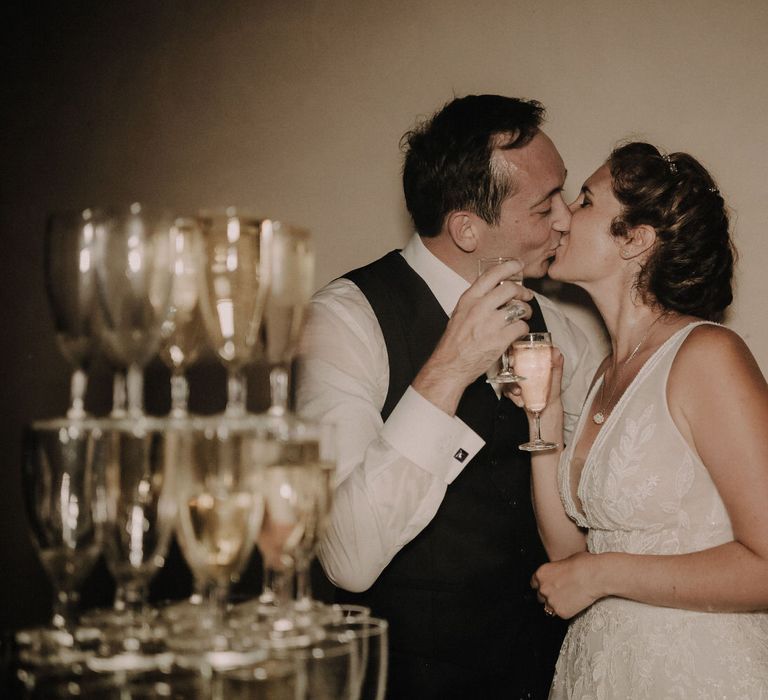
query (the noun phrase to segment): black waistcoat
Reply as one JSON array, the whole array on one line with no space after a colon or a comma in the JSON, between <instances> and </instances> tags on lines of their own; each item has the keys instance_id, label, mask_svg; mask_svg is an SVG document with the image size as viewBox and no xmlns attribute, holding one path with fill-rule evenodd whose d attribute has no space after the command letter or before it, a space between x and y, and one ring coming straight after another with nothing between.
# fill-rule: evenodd
<instances>
[{"instance_id":1,"label":"black waistcoat","mask_svg":"<svg viewBox=\"0 0 768 700\"><path fill-rule=\"evenodd\" d=\"M565 626L545 616L530 586L531 575L547 559L538 535L530 496L530 457L517 446L528 439L528 423L524 412L506 398L498 399L483 375L465 390L456 414L484 440L486 444L449 487L434 519L396 555L369 590L362 594L341 593L340 599L364 603L390 622L390 671L387 697L399 700L414 698L545 698ZM381 414L385 420L434 349L449 319L428 287L396 250L376 261L344 276L359 286L378 318L387 347L390 377L388 394ZM534 299L530 331L546 331L540 308Z\"/></svg>"}]
</instances>

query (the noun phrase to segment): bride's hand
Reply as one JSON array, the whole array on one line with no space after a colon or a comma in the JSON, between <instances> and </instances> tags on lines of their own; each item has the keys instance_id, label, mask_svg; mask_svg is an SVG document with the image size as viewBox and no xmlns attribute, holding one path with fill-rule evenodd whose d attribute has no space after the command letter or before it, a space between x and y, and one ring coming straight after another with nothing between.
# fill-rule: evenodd
<instances>
[{"instance_id":1,"label":"bride's hand","mask_svg":"<svg viewBox=\"0 0 768 700\"><path fill-rule=\"evenodd\" d=\"M554 406L560 399L564 360L562 354L559 349L553 346L551 358L552 360L552 379L548 403L547 406ZM503 394L519 407L525 407L522 398L520 385L517 383L502 384Z\"/></svg>"},{"instance_id":2,"label":"bride's hand","mask_svg":"<svg viewBox=\"0 0 768 700\"><path fill-rule=\"evenodd\" d=\"M597 556L587 552L580 552L567 558L542 565L533 575L531 585L537 592L537 598L545 607L545 611L551 611L555 615L564 619L569 619L588 607L604 595L595 588Z\"/></svg>"}]
</instances>

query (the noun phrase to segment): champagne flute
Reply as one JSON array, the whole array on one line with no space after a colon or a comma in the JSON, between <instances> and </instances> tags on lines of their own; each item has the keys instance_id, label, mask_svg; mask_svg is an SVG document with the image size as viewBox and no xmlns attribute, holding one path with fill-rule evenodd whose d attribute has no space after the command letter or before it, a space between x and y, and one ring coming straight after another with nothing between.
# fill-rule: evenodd
<instances>
[{"instance_id":1,"label":"champagne flute","mask_svg":"<svg viewBox=\"0 0 768 700\"><path fill-rule=\"evenodd\" d=\"M518 263L520 267L518 273L512 274L500 283L511 282L522 284L523 280L523 262L511 257L494 257L490 258L481 258L478 262L478 277L493 266L513 261ZM501 370L486 380L491 383L503 383L518 382L525 378L518 375L510 366L509 349L507 348L501 355ZM514 299L504 305L507 320L512 321L523 317L525 313L525 308L519 300Z\"/></svg>"},{"instance_id":2,"label":"champagne flute","mask_svg":"<svg viewBox=\"0 0 768 700\"><path fill-rule=\"evenodd\" d=\"M309 231L279 222L273 222L273 230L270 291L265 311L264 328L266 357L270 367L270 406L267 413L276 421L285 421L290 414L291 386L291 366L297 347L314 284L314 260ZM272 566L264 569L262 591L259 598L263 606L273 606L276 601L272 578L276 571ZM297 584L306 589L308 578L300 567L297 572Z\"/></svg>"},{"instance_id":3,"label":"champagne flute","mask_svg":"<svg viewBox=\"0 0 768 700\"><path fill-rule=\"evenodd\" d=\"M189 388L185 372L199 357L204 341L200 303L200 289L203 266L205 261L202 236L196 220L189 218L179 218L174 222L173 259L174 280L169 314L162 327L163 341L160 351L160 358L171 371L171 418L183 418L187 416Z\"/></svg>"},{"instance_id":4,"label":"champagne flute","mask_svg":"<svg viewBox=\"0 0 768 700\"><path fill-rule=\"evenodd\" d=\"M82 645L89 635L76 625L76 609L79 598L79 586L92 569L102 549L104 506L103 496L104 442L95 422L76 419L60 418L33 423L25 432L23 455L23 487L31 534L41 562L51 581L55 590L52 621L49 627L23 630L17 634L17 640L22 647L24 660L32 663L65 664L84 659L85 651Z\"/></svg>"},{"instance_id":5,"label":"champagne flute","mask_svg":"<svg viewBox=\"0 0 768 700\"><path fill-rule=\"evenodd\" d=\"M89 623L102 629L105 639L99 655L90 665L100 670L152 665L149 655L162 650L162 630L147 602L147 591L150 580L164 563L174 526L176 501L173 492L173 452L176 446L175 434L168 430L168 421L160 419L99 420L104 436L107 457L105 470L106 524L104 538L104 552L107 566L116 583L115 601L111 610L96 610L85 616Z\"/></svg>"},{"instance_id":6,"label":"champagne flute","mask_svg":"<svg viewBox=\"0 0 768 700\"><path fill-rule=\"evenodd\" d=\"M97 238L99 242L98 275L100 309L100 336L109 356L118 369L114 396L119 397L120 369L127 368L126 381L128 412L133 418L144 414L143 391L143 369L158 350L162 339L162 327L169 312L173 278L172 256L174 234L173 220L166 212L150 210L137 202L126 209L109 211L97 224ZM122 407L115 405L113 415L119 415Z\"/></svg>"},{"instance_id":7,"label":"champagne flute","mask_svg":"<svg viewBox=\"0 0 768 700\"><path fill-rule=\"evenodd\" d=\"M265 601L263 594L256 603L243 603L237 613L243 618L255 612L257 623L267 622L270 644L278 648L301 646L323 635L320 630L324 609L311 599L308 571L315 548L325 528L330 509L334 463L333 431L331 427L294 418L291 422L282 424L279 431L275 431L275 424L270 422L269 448L262 450L263 476L261 487L264 503L264 520L257 542L263 558L265 577L271 581L272 600ZM293 593L295 579L297 584L295 599Z\"/></svg>"},{"instance_id":8,"label":"champagne flute","mask_svg":"<svg viewBox=\"0 0 768 700\"><path fill-rule=\"evenodd\" d=\"M244 369L254 358L270 281L270 253L273 225L270 219L259 219L230 207L223 212L202 212L199 218L203 232L206 260L201 296L201 310L209 342L227 369L228 375L226 415L243 416L246 412L246 379Z\"/></svg>"},{"instance_id":9,"label":"champagne flute","mask_svg":"<svg viewBox=\"0 0 768 700\"><path fill-rule=\"evenodd\" d=\"M542 440L540 425L540 414L547 405L552 379L552 348L551 335L545 331L540 333L530 333L522 336L513 343L514 365L517 369L525 374L525 381L521 381L520 386L525 407L534 417L536 435L534 439L518 446L521 450L530 451L550 450L559 447L557 443Z\"/></svg>"},{"instance_id":10,"label":"champagne flute","mask_svg":"<svg viewBox=\"0 0 768 700\"><path fill-rule=\"evenodd\" d=\"M235 640L233 629L227 625L227 599L231 583L238 579L251 554L263 516L263 503L261 497L262 461L259 448L263 443L263 426L259 421L221 416L173 423L173 431L177 433L178 449L176 453L178 514L177 531L180 547L194 576L196 588L203 592L203 601L196 616L183 615L175 621L171 644L175 650L195 652L229 651L235 642L243 646L244 639Z\"/></svg>"},{"instance_id":11,"label":"champagne flute","mask_svg":"<svg viewBox=\"0 0 768 700\"><path fill-rule=\"evenodd\" d=\"M330 424L320 423L313 429L317 434L318 448L319 452L318 457L313 506L314 516L310 521L312 526L304 529L303 536L296 547L294 553L296 576L295 610L301 613L317 616L328 617L338 613L312 597L310 567L316 555L316 549L326 530L330 516L333 497L333 483L336 467L337 452L336 433L334 426ZM346 613L358 614L363 607L349 607ZM370 610L364 608L369 615Z\"/></svg>"},{"instance_id":12,"label":"champagne flute","mask_svg":"<svg viewBox=\"0 0 768 700\"><path fill-rule=\"evenodd\" d=\"M252 700L256 698L269 698L275 700L360 700L359 686L356 681L361 664L358 655L358 645L350 638L340 635L329 636L310 645L288 649L269 649L263 658L259 658L254 662L220 670L216 675L214 681L216 696L230 700Z\"/></svg>"},{"instance_id":13,"label":"champagne flute","mask_svg":"<svg viewBox=\"0 0 768 700\"><path fill-rule=\"evenodd\" d=\"M350 619L340 620L326 624L327 637L353 642L355 649L354 657L357 662L353 668L353 697L357 700L383 700L386 692L388 661L388 624L386 620L363 616L357 616Z\"/></svg>"},{"instance_id":14,"label":"champagne flute","mask_svg":"<svg viewBox=\"0 0 768 700\"><path fill-rule=\"evenodd\" d=\"M81 418L85 416L84 402L87 385L87 373L97 342L95 327L97 308L96 277L96 260L97 250L94 218L96 214L92 209L54 214L49 217L45 235L44 250L44 268L47 297L53 314L57 340L60 350L73 368L70 384L70 406L67 413L68 418Z\"/></svg>"},{"instance_id":15,"label":"champagne flute","mask_svg":"<svg viewBox=\"0 0 768 700\"><path fill-rule=\"evenodd\" d=\"M289 413L291 363L295 355L307 308L313 290L314 280L314 258L309 231L275 221L273 225L273 234L271 252L271 269L269 294L265 309L264 328L266 358L270 365L270 387L271 403L268 413L277 418Z\"/></svg>"}]
</instances>

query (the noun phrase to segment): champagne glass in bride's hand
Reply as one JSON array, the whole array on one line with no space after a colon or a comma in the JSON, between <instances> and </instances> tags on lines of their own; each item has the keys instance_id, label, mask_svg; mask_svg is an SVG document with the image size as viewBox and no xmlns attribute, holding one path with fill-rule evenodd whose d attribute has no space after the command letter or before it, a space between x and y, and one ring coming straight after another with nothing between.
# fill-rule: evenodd
<instances>
[{"instance_id":1,"label":"champagne glass in bride's hand","mask_svg":"<svg viewBox=\"0 0 768 700\"><path fill-rule=\"evenodd\" d=\"M221 212L202 212L199 219L203 232L205 253L204 280L200 290L202 315L209 342L227 369L228 376L226 413L231 416L243 416L246 412L246 386L245 367L253 361L270 284L270 254L273 228L271 220L257 218L231 207Z\"/></svg>"},{"instance_id":2,"label":"champagne glass in bride's hand","mask_svg":"<svg viewBox=\"0 0 768 700\"><path fill-rule=\"evenodd\" d=\"M519 272L510 275L499 283L512 282L519 284L523 284L523 263L519 259L508 257L494 257L490 258L481 258L478 262L478 277L493 266L509 262L517 262L519 266ZM524 378L517 375L510 365L509 349L505 349L501 357L501 371L487 379L492 383L507 383L520 381ZM515 298L504 305L506 312L506 318L508 322L522 318L526 312L525 306Z\"/></svg>"},{"instance_id":3,"label":"champagne glass in bride's hand","mask_svg":"<svg viewBox=\"0 0 768 700\"><path fill-rule=\"evenodd\" d=\"M162 338L162 326L169 312L173 278L172 255L174 234L172 217L166 212L150 210L137 202L124 209L109 210L97 223L99 300L101 313L99 326L101 338L110 359L117 368L127 368L127 389L128 413L134 417L143 415L143 368L158 351ZM119 414L121 406L114 406L113 415Z\"/></svg>"},{"instance_id":4,"label":"champagne glass in bride's hand","mask_svg":"<svg viewBox=\"0 0 768 700\"><path fill-rule=\"evenodd\" d=\"M520 382L520 388L525 408L534 416L536 435L534 439L518 446L521 450L530 451L537 451L548 450L558 447L557 443L543 440L541 436L540 417L541 413L546 407L550 391L552 378L552 344L550 334L545 332L527 334L517 339L513 344L514 365L517 370L524 374L525 379Z\"/></svg>"},{"instance_id":5,"label":"champagne glass in bride's hand","mask_svg":"<svg viewBox=\"0 0 768 700\"><path fill-rule=\"evenodd\" d=\"M270 368L270 383L271 403L268 413L275 418L289 414L290 388L290 369L296 350L314 283L314 258L309 231L275 221L273 227L269 297L266 304L264 322L265 352Z\"/></svg>"},{"instance_id":6,"label":"champagne glass in bride's hand","mask_svg":"<svg viewBox=\"0 0 768 700\"><path fill-rule=\"evenodd\" d=\"M71 381L69 418L79 418L85 416L84 399L87 386L87 373L97 342L95 327L97 305L96 284L96 254L97 250L94 221L95 211L87 210L67 212L50 215L46 231L44 249L44 265L46 289L49 302L53 314L57 340L62 353L73 368Z\"/></svg>"}]
</instances>

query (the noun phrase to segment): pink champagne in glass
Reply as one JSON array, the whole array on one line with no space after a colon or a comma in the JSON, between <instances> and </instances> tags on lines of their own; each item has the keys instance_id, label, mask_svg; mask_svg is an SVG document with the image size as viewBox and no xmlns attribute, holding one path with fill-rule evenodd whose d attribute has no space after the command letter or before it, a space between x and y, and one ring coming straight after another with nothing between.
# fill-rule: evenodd
<instances>
[{"instance_id":1,"label":"pink champagne in glass","mask_svg":"<svg viewBox=\"0 0 768 700\"><path fill-rule=\"evenodd\" d=\"M540 415L546 406L551 386L552 372L551 356L552 352L551 337L549 333L530 333L519 338L513 344L514 367L516 372L526 378L520 381L521 391L526 410L533 414L535 422L536 438L519 446L521 450L532 451L548 450L558 447L556 443L546 441L541 438L540 423Z\"/></svg>"}]
</instances>

